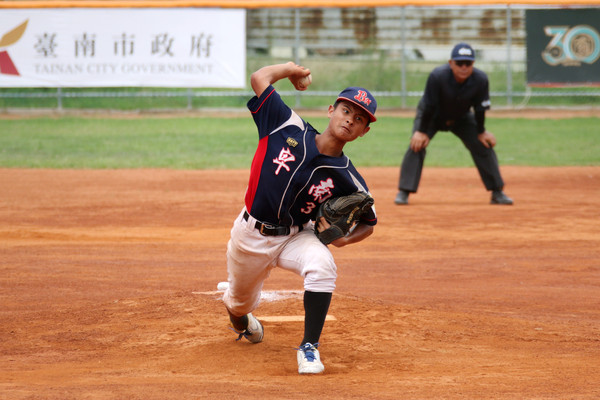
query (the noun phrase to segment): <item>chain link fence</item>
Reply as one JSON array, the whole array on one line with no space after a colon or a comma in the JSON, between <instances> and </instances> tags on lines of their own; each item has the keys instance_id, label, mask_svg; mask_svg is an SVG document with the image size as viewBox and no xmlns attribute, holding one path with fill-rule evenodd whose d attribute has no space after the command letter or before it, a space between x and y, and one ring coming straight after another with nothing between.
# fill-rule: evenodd
<instances>
[{"instance_id":1,"label":"chain link fence","mask_svg":"<svg viewBox=\"0 0 600 400\"><path fill-rule=\"evenodd\" d=\"M313 108L327 106L331 98L346 86L357 85L369 88L377 97L381 108L413 108L421 95L429 72L436 66L447 62L452 46L460 41L469 42L477 51L477 66L489 75L492 100L495 107L594 107L600 105L600 91L597 87L533 88L526 83L526 54L525 7L510 6L452 7L407 7L288 9L247 9L247 75L264 65L292 60L310 68L313 74L313 84L308 91L299 93L283 83L278 88L284 96L292 98L297 107ZM28 108L144 110L234 108L243 107L252 93L248 88L244 90L117 88L79 89L69 88L0 89L0 110Z\"/></svg>"}]
</instances>

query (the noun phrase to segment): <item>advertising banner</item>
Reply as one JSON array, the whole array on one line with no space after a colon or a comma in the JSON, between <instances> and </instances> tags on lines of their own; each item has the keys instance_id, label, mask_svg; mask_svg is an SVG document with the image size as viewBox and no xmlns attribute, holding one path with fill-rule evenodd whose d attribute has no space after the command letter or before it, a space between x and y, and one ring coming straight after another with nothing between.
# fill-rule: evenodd
<instances>
[{"instance_id":1,"label":"advertising banner","mask_svg":"<svg viewBox=\"0 0 600 400\"><path fill-rule=\"evenodd\" d=\"M527 81L530 86L598 85L600 85L600 8L593 9L570 9L526 10L527 56Z\"/></svg>"},{"instance_id":2,"label":"advertising banner","mask_svg":"<svg viewBox=\"0 0 600 400\"><path fill-rule=\"evenodd\" d=\"M142 8L88 9L16 9L0 11L0 87L135 87L242 88L246 87L246 12L242 9L175 8L171 9Z\"/></svg>"}]
</instances>

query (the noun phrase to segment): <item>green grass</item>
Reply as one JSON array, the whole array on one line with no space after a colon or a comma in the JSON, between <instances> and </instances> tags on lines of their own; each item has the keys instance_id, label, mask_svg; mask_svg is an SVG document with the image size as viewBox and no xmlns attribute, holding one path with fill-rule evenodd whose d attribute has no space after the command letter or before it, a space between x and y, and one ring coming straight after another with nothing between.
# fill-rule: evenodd
<instances>
[{"instance_id":1,"label":"green grass","mask_svg":"<svg viewBox=\"0 0 600 400\"><path fill-rule=\"evenodd\" d=\"M600 122L600 118L578 118L559 120L543 120L487 118L486 128L495 134L498 143L495 149L501 165L540 166L551 166L600 165L600 132L597 127ZM346 152L356 165L371 166L399 166L402 157L408 146L413 119L401 118L382 118L374 124L372 129L358 145L348 144ZM458 138L450 132L439 131L427 148L426 166L463 167L474 165L469 153Z\"/></svg>"},{"instance_id":2,"label":"green grass","mask_svg":"<svg viewBox=\"0 0 600 400\"><path fill-rule=\"evenodd\" d=\"M249 115L247 118L218 118L200 117L170 118L108 119L76 117L0 120L0 167L47 168L142 168L207 169L249 168L257 140L256 129ZM486 127L498 137L497 152L501 165L550 166L600 165L600 118L575 118L560 120L540 120L488 118ZM357 166L398 166L408 145L412 118L381 117L366 136L346 146L345 151ZM429 146L426 166L463 167L473 165L470 155L458 138L447 132L439 132ZM305 118L322 131L327 125L327 118Z\"/></svg>"}]
</instances>

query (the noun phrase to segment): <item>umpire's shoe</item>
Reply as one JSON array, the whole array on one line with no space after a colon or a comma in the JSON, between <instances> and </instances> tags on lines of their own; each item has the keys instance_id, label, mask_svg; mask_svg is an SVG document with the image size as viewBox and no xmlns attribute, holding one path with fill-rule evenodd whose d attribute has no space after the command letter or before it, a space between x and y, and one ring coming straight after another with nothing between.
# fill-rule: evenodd
<instances>
[{"instance_id":1,"label":"umpire's shoe","mask_svg":"<svg viewBox=\"0 0 600 400\"><path fill-rule=\"evenodd\" d=\"M394 202L398 205L407 205L408 203L409 192L404 190L399 190Z\"/></svg>"},{"instance_id":2,"label":"umpire's shoe","mask_svg":"<svg viewBox=\"0 0 600 400\"><path fill-rule=\"evenodd\" d=\"M513 204L513 200L509 197L501 190L496 190L492 192L491 200L491 204L511 205Z\"/></svg>"},{"instance_id":3,"label":"umpire's shoe","mask_svg":"<svg viewBox=\"0 0 600 400\"><path fill-rule=\"evenodd\" d=\"M306 343L298 348L297 352L298 370L299 374L316 374L320 373L324 371L324 366L321 361L319 352L317 349L319 344Z\"/></svg>"},{"instance_id":4,"label":"umpire's shoe","mask_svg":"<svg viewBox=\"0 0 600 400\"><path fill-rule=\"evenodd\" d=\"M235 325L233 320L230 315L232 329L239 335L237 340L241 340L242 336L252 343L260 343L263 339L264 334L264 330L262 325L260 321L250 313L242 319L247 319L248 323L246 329L240 329L236 328L237 323L239 323L239 319Z\"/></svg>"}]
</instances>

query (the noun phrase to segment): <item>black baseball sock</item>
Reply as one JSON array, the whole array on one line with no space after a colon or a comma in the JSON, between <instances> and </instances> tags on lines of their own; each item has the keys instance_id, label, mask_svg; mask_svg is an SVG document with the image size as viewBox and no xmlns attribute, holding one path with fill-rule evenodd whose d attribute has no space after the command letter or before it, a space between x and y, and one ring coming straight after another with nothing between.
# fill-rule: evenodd
<instances>
[{"instance_id":1,"label":"black baseball sock","mask_svg":"<svg viewBox=\"0 0 600 400\"><path fill-rule=\"evenodd\" d=\"M301 345L308 343L314 344L319 342L320 337L325 321L332 297L332 293L315 292L305 291L304 296L305 321L304 336Z\"/></svg>"},{"instance_id":2,"label":"black baseball sock","mask_svg":"<svg viewBox=\"0 0 600 400\"><path fill-rule=\"evenodd\" d=\"M248 316L246 315L239 317L234 316L228 309L228 311L232 327L237 331L242 332L246 330L248 326L249 321L248 320Z\"/></svg>"}]
</instances>

